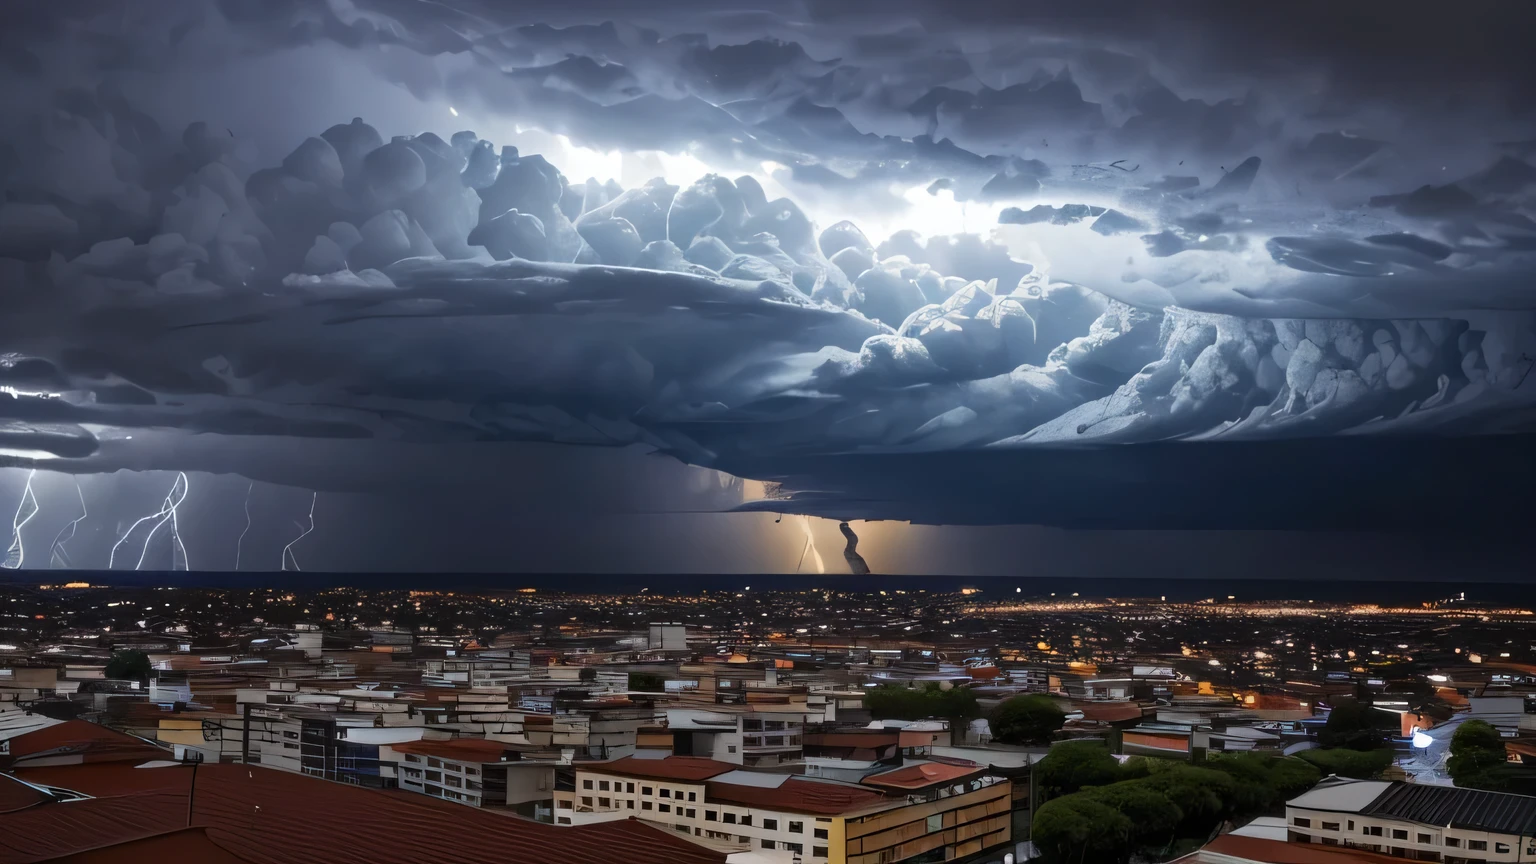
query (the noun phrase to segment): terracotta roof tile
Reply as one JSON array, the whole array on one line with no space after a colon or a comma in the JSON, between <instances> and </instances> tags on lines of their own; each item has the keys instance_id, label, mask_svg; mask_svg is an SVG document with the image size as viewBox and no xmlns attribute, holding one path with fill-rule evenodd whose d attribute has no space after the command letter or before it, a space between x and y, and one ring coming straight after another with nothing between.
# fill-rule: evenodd
<instances>
[{"instance_id":1,"label":"terracotta roof tile","mask_svg":"<svg viewBox=\"0 0 1536 864\"><path fill-rule=\"evenodd\" d=\"M710 782L706 784L707 799L783 811L823 815L834 815L865 809L887 800L882 792L855 786L807 780L792 777L776 788Z\"/></svg>"},{"instance_id":2,"label":"terracotta roof tile","mask_svg":"<svg viewBox=\"0 0 1536 864\"><path fill-rule=\"evenodd\" d=\"M1402 859L1353 849L1296 843L1265 838L1241 836L1228 834L1217 838L1201 850L1229 856L1274 864L1402 864Z\"/></svg>"},{"instance_id":3,"label":"terracotta roof tile","mask_svg":"<svg viewBox=\"0 0 1536 864\"><path fill-rule=\"evenodd\" d=\"M467 763L484 763L501 761L504 756L511 748L504 743L478 738L461 738L444 740L420 740L387 745L394 752L427 756Z\"/></svg>"},{"instance_id":4,"label":"terracotta roof tile","mask_svg":"<svg viewBox=\"0 0 1536 864\"><path fill-rule=\"evenodd\" d=\"M79 755L85 762L98 762L164 759L170 752L143 740L88 721L71 720L40 729L10 739L10 759L13 764L23 765L30 759L40 759L49 756Z\"/></svg>"},{"instance_id":5,"label":"terracotta roof tile","mask_svg":"<svg viewBox=\"0 0 1536 864\"><path fill-rule=\"evenodd\" d=\"M736 765L699 757L669 756L661 759L645 759L629 757L591 765L591 770L662 780L673 780L697 782L738 769Z\"/></svg>"},{"instance_id":6,"label":"terracotta roof tile","mask_svg":"<svg viewBox=\"0 0 1536 864\"><path fill-rule=\"evenodd\" d=\"M906 790L921 789L936 785L952 783L982 773L984 769L976 765L957 765L933 763L924 763L906 767L876 775L865 777L862 782L866 785L888 787Z\"/></svg>"},{"instance_id":7,"label":"terracotta roof tile","mask_svg":"<svg viewBox=\"0 0 1536 864\"><path fill-rule=\"evenodd\" d=\"M674 864L722 864L724 855L634 820L573 827L555 826L497 812L336 783L274 769L234 764L204 764L198 769L192 822L213 842L255 864L280 864L300 860L315 864L401 864L441 860L445 844L451 844L455 861L464 864L505 864L514 849L516 859L551 864L594 864L617 860ZM135 840L186 827L188 807L185 787L164 788L191 778L190 768L138 768L149 791L35 807L0 816L0 864L30 864L106 844ZM100 766L59 767L54 773L81 772L82 781L99 775ZM67 776L57 776L56 784L70 789Z\"/></svg>"},{"instance_id":8,"label":"terracotta roof tile","mask_svg":"<svg viewBox=\"0 0 1536 864\"><path fill-rule=\"evenodd\" d=\"M178 830L93 848L45 860L59 864L163 864L168 861L193 862L200 864L249 864L249 860L211 840L204 828L184 828Z\"/></svg>"},{"instance_id":9,"label":"terracotta roof tile","mask_svg":"<svg viewBox=\"0 0 1536 864\"><path fill-rule=\"evenodd\" d=\"M47 795L23 783L11 778L6 775L0 774L0 815L38 804L49 799Z\"/></svg>"}]
</instances>

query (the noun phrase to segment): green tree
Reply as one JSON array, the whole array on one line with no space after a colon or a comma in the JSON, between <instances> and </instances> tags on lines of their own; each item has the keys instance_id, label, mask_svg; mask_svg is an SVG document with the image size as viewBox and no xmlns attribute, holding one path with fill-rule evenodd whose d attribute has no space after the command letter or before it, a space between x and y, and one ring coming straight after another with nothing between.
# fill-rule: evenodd
<instances>
[{"instance_id":1,"label":"green tree","mask_svg":"<svg viewBox=\"0 0 1536 864\"><path fill-rule=\"evenodd\" d=\"M1323 730L1319 734L1319 744L1325 748L1345 748L1362 751L1376 750L1381 747L1384 741L1381 725L1384 721L1377 709L1353 699L1342 699L1331 710Z\"/></svg>"},{"instance_id":2,"label":"green tree","mask_svg":"<svg viewBox=\"0 0 1536 864\"><path fill-rule=\"evenodd\" d=\"M1003 702L992 712L989 721L993 739L1003 744L1035 744L1048 743L1055 732L1063 726L1066 715L1055 700L1048 696L1032 694L1013 697Z\"/></svg>"},{"instance_id":3,"label":"green tree","mask_svg":"<svg viewBox=\"0 0 1536 864\"><path fill-rule=\"evenodd\" d=\"M628 690L636 692L663 692L665 688L665 680L662 676L641 672L631 672L628 676Z\"/></svg>"},{"instance_id":4,"label":"green tree","mask_svg":"<svg viewBox=\"0 0 1536 864\"><path fill-rule=\"evenodd\" d=\"M950 724L952 740L956 739L970 721L982 715L974 690L958 687L945 689L936 683L931 682L920 688L885 685L870 689L865 695L865 704L874 719L893 719L913 721L936 718L947 720Z\"/></svg>"},{"instance_id":5,"label":"green tree","mask_svg":"<svg viewBox=\"0 0 1536 864\"><path fill-rule=\"evenodd\" d=\"M1230 775L1220 771L1180 764L1168 770L1159 771L1137 782L1163 795L1177 807L1183 815L1180 832L1187 835L1203 833L1232 812L1228 804L1235 798L1238 785Z\"/></svg>"},{"instance_id":6,"label":"green tree","mask_svg":"<svg viewBox=\"0 0 1536 864\"><path fill-rule=\"evenodd\" d=\"M1084 795L1068 795L1045 803L1035 811L1031 831L1031 840L1049 864L1076 864L1083 861L1102 862L1117 862L1127 860L1135 828L1130 818L1107 805Z\"/></svg>"},{"instance_id":7,"label":"green tree","mask_svg":"<svg viewBox=\"0 0 1536 864\"><path fill-rule=\"evenodd\" d=\"M1321 777L1321 772L1314 766L1299 759L1256 753L1235 753L1210 757L1202 766L1225 773L1232 777L1237 785L1229 807L1235 815L1255 816L1278 811L1284 803L1315 785Z\"/></svg>"},{"instance_id":8,"label":"green tree","mask_svg":"<svg viewBox=\"0 0 1536 864\"><path fill-rule=\"evenodd\" d=\"M1446 768L1456 786L1504 792L1509 786L1509 774L1506 745L1497 730L1485 721L1473 719L1460 724L1453 735Z\"/></svg>"},{"instance_id":9,"label":"green tree","mask_svg":"<svg viewBox=\"0 0 1536 864\"><path fill-rule=\"evenodd\" d=\"M146 653L139 650L130 649L115 652L106 664L105 675L108 679L121 680L135 680L147 686L152 670L152 665Z\"/></svg>"},{"instance_id":10,"label":"green tree","mask_svg":"<svg viewBox=\"0 0 1536 864\"><path fill-rule=\"evenodd\" d=\"M1102 742L1085 740L1063 742L1056 745L1033 767L1037 780L1037 786L1048 799L1070 794L1090 786L1104 786L1122 779L1121 766Z\"/></svg>"},{"instance_id":11,"label":"green tree","mask_svg":"<svg viewBox=\"0 0 1536 864\"><path fill-rule=\"evenodd\" d=\"M1296 756L1318 768L1323 774L1358 779L1376 779L1393 761L1393 751L1384 749L1364 751L1347 749L1313 749L1299 752Z\"/></svg>"},{"instance_id":12,"label":"green tree","mask_svg":"<svg viewBox=\"0 0 1536 864\"><path fill-rule=\"evenodd\" d=\"M1171 841L1185 817L1177 805L1141 780L1129 780L1087 789L1079 794L1112 808L1127 818L1132 824L1130 843L1138 847L1154 846L1164 847Z\"/></svg>"}]
</instances>

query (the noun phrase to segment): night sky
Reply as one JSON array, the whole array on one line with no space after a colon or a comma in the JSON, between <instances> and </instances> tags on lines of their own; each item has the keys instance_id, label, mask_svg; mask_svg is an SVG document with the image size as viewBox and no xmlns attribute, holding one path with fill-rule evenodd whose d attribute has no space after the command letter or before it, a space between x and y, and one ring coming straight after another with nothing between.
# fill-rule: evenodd
<instances>
[{"instance_id":1,"label":"night sky","mask_svg":"<svg viewBox=\"0 0 1536 864\"><path fill-rule=\"evenodd\" d=\"M19 502L10 560L23 566L235 568L252 569L562 572L847 573L838 521L851 521L875 573L1176 578L1520 579L1535 548L1522 529L1536 420L1536 162L1536 7L1512 2L1199 3L505 2L494 0L172 0L145 4L19 0L0 10L0 508Z\"/></svg>"}]
</instances>

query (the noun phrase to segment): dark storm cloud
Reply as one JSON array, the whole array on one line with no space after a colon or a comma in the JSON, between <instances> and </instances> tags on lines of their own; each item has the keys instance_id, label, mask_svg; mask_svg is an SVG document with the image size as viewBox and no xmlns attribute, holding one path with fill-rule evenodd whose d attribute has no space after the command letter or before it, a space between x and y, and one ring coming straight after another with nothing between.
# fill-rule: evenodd
<instances>
[{"instance_id":1,"label":"dark storm cloud","mask_svg":"<svg viewBox=\"0 0 1536 864\"><path fill-rule=\"evenodd\" d=\"M26 5L2 38L12 54L6 181L0 267L13 291L1 328L0 458L22 466L47 453L69 470L174 469L229 472L333 492L499 483L498 470L442 469L442 448L510 440L645 446L692 463L781 482L799 497L761 507L847 518L1072 524L1114 499L1125 525L1244 527L1293 516L1297 528L1475 523L1445 472L1386 491L1398 502L1422 490L1440 509L1372 507L1378 476L1362 469L1330 508L1297 509L1295 491L1229 508L1224 485L1164 503L1177 475L1122 485L1061 479L1012 498L986 481L1036 475L1053 446L1124 444L1130 461L1161 458L1143 445L1178 439L1197 473L1211 440L1255 442L1244 465L1265 463L1273 441L1324 436L1529 431L1535 342L1530 285L1536 168L1516 158L1494 161L1497 142L1527 135L1525 58L1503 34L1472 50L1476 29L1514 30L1522 14L1471 8L1441 33L1395 6L1169 13L1155 4L1085 4L1050 16L990 4L772 5L745 12L685 2L636 12L631 5L190 0L159 5ZM736 176L672 177L627 189L563 174L555 162L492 140L487 125L544 129L596 150L688 152ZM986 237L867 236L845 217L920 218L946 205L984 214ZM449 106L475 118L480 134L450 128Z\"/></svg>"}]
</instances>

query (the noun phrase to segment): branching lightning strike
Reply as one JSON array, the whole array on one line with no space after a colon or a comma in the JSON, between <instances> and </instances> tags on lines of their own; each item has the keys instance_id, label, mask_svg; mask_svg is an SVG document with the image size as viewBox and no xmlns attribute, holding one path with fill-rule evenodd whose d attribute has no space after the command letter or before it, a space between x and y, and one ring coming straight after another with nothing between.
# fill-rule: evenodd
<instances>
[{"instance_id":1,"label":"branching lightning strike","mask_svg":"<svg viewBox=\"0 0 1536 864\"><path fill-rule=\"evenodd\" d=\"M302 569L299 565L292 551L293 547L315 530L314 510L318 499L318 492L313 492L309 515L309 522L308 527L303 529L302 533L283 548L282 565L281 570L286 571L290 570L298 571Z\"/></svg>"},{"instance_id":2,"label":"branching lightning strike","mask_svg":"<svg viewBox=\"0 0 1536 864\"><path fill-rule=\"evenodd\" d=\"M7 569L21 569L25 560L25 552L22 534L22 528L37 514L39 507L32 486L36 471L34 469L28 473L26 484L13 519L12 539L6 553L6 558L1 566Z\"/></svg>"},{"instance_id":3,"label":"branching lightning strike","mask_svg":"<svg viewBox=\"0 0 1536 864\"><path fill-rule=\"evenodd\" d=\"M254 488L254 482L250 482L244 504L244 510L246 521L245 526L237 540L237 544L235 565L234 570L239 571L241 567L241 556L244 538L251 528L252 521L249 507L251 495Z\"/></svg>"},{"instance_id":4,"label":"branching lightning strike","mask_svg":"<svg viewBox=\"0 0 1536 864\"><path fill-rule=\"evenodd\" d=\"M142 569L152 540L161 527L170 524L173 548L172 569L188 569L186 550L179 533L179 526L177 510L190 491L186 474L178 471L177 477L162 503L160 510L134 522L113 547L109 556L109 569L115 568L115 557L118 550L133 534L138 527L147 522L154 522L145 539L135 570Z\"/></svg>"},{"instance_id":5,"label":"branching lightning strike","mask_svg":"<svg viewBox=\"0 0 1536 864\"><path fill-rule=\"evenodd\" d=\"M66 569L73 566L66 547L67 543L74 539L78 531L78 524L88 516L88 511L78 479L74 480L82 511L80 515L66 524L56 536L51 548L50 563L50 569Z\"/></svg>"}]
</instances>

